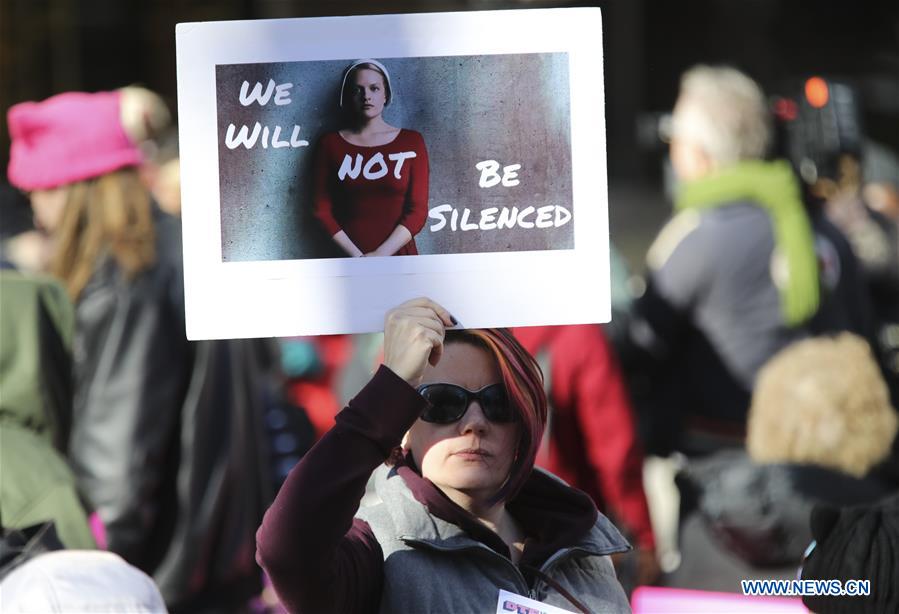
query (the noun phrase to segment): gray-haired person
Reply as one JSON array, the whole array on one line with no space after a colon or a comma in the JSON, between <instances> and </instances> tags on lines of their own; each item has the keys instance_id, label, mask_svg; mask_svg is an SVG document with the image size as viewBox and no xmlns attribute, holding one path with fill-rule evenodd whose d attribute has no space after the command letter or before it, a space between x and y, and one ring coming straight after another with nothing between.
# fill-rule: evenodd
<instances>
[{"instance_id":1,"label":"gray-haired person","mask_svg":"<svg viewBox=\"0 0 899 614\"><path fill-rule=\"evenodd\" d=\"M862 290L856 291L855 263L846 241L829 223L810 219L789 162L765 160L772 134L767 102L761 89L750 77L730 67L697 66L684 73L671 124L670 158L678 183L674 215L656 239L647 256L649 275L646 294L636 303L630 330L626 367L649 373L659 401L648 414L649 449L659 454L675 449L694 455L730 445L742 445L751 392L759 367L786 345L811 334L846 329L866 335L868 325Z\"/></svg>"}]
</instances>

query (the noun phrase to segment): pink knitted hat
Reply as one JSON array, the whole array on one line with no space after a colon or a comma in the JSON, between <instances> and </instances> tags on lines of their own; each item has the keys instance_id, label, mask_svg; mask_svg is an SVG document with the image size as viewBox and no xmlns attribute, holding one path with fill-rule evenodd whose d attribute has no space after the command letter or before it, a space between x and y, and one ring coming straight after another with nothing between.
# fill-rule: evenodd
<instances>
[{"instance_id":1,"label":"pink knitted hat","mask_svg":"<svg viewBox=\"0 0 899 614\"><path fill-rule=\"evenodd\" d=\"M71 92L57 95L41 102L25 102L12 106L7 114L11 143L8 177L10 183L24 190L47 189L99 176L120 168L139 164L141 160L140 150L129 141L122 127L120 117L120 96L118 92L83 93Z\"/></svg>"}]
</instances>

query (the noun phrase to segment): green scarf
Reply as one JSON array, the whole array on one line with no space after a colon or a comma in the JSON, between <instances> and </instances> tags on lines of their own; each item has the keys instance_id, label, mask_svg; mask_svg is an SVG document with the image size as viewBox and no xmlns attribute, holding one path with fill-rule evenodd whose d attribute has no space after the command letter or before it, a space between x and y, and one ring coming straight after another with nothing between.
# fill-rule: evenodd
<instances>
[{"instance_id":1,"label":"green scarf","mask_svg":"<svg viewBox=\"0 0 899 614\"><path fill-rule=\"evenodd\" d=\"M785 260L788 273L787 281L779 288L783 314L788 325L795 326L807 320L816 312L819 304L819 272L811 224L803 205L798 186L789 164L785 161L769 162L757 160L742 162L706 177L683 184L676 203L676 210L694 209L699 210L717 208L743 199L752 201L767 212L772 222L776 248Z\"/></svg>"}]
</instances>

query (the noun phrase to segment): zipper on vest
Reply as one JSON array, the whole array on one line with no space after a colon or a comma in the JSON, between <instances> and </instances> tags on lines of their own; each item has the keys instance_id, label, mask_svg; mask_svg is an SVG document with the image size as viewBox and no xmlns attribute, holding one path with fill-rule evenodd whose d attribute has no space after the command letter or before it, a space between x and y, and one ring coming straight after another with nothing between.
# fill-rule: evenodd
<instances>
[{"instance_id":1,"label":"zipper on vest","mask_svg":"<svg viewBox=\"0 0 899 614\"><path fill-rule=\"evenodd\" d=\"M477 551L486 553L493 558L501 561L513 571L516 578L519 582L519 594L525 595L532 599L536 599L537 592L529 587L527 581L521 571L512 561L496 552L487 546L479 543L473 544L469 546L451 547L439 546L430 542L425 541L414 538L401 536L400 538L404 543L443 552L463 552L468 551L473 552ZM539 579L535 583L535 589L537 583Z\"/></svg>"}]
</instances>

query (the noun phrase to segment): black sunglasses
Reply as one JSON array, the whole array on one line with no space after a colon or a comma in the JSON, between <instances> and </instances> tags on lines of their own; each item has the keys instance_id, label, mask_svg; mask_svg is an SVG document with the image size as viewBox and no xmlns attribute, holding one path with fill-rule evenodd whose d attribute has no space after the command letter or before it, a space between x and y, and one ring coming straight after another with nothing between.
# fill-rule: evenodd
<instances>
[{"instance_id":1,"label":"black sunglasses","mask_svg":"<svg viewBox=\"0 0 899 614\"><path fill-rule=\"evenodd\" d=\"M509 423L517 420L517 415L509 403L505 388L501 383L489 385L477 391L470 391L458 385L446 383L433 383L420 386L416 389L424 397L428 404L420 417L423 421L440 424L449 424L460 420L467 411L473 400L477 400L485 417L491 422L500 423Z\"/></svg>"}]
</instances>

